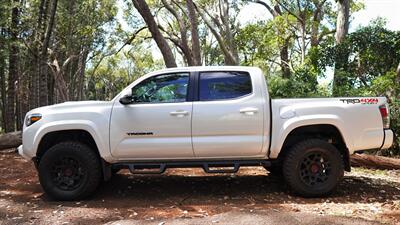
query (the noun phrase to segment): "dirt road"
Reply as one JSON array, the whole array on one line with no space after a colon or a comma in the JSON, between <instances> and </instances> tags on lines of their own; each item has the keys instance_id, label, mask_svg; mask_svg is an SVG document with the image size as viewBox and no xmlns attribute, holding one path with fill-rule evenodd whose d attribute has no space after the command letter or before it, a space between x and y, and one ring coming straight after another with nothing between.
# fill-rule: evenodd
<instances>
[{"instance_id":1,"label":"dirt road","mask_svg":"<svg viewBox=\"0 0 400 225\"><path fill-rule=\"evenodd\" d=\"M131 175L125 171L120 172L110 182L104 183L94 195L88 200L77 202L60 202L50 201L43 193L38 181L35 170L31 162L27 162L12 151L0 152L0 224L97 224L101 223L124 224L245 224L253 223L270 224L282 223L295 224L372 224L380 223L400 224L400 171L377 171L356 169L351 173L347 173L337 192L328 198L307 199L291 195L281 178L271 176L262 168L241 169L237 175L214 175L204 174L200 169L179 169L169 170L163 175Z\"/></svg>"}]
</instances>

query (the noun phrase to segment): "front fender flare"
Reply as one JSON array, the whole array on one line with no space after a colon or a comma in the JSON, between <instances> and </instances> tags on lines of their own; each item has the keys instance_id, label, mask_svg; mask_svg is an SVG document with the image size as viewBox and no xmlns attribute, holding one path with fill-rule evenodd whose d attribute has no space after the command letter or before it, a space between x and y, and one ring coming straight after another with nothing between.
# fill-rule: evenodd
<instances>
[{"instance_id":1,"label":"front fender flare","mask_svg":"<svg viewBox=\"0 0 400 225\"><path fill-rule=\"evenodd\" d=\"M107 158L109 154L108 148L108 144L103 140L105 138L99 137L100 129L96 125L96 124L91 121L87 120L66 120L64 121L60 121L50 122L45 124L39 128L34 137L33 148L38 149L40 143L44 136L49 133L58 131L71 130L82 130L86 131L91 135L94 140L99 151L99 153L102 158L106 157Z\"/></svg>"}]
</instances>

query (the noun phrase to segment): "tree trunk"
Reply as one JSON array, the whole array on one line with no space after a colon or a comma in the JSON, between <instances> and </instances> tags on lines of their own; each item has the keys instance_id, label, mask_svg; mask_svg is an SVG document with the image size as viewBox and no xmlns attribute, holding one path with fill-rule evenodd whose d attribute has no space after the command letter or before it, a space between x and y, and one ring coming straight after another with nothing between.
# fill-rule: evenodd
<instances>
[{"instance_id":1,"label":"tree trunk","mask_svg":"<svg viewBox=\"0 0 400 225\"><path fill-rule=\"evenodd\" d=\"M285 78L289 78L291 77L291 73L289 65L289 50L288 52L289 44L289 38L285 40L284 44L280 49L280 65L282 72L282 77Z\"/></svg>"},{"instance_id":2,"label":"tree trunk","mask_svg":"<svg viewBox=\"0 0 400 225\"><path fill-rule=\"evenodd\" d=\"M21 131L16 131L18 132L13 132L0 135L0 150L10 149L11 148L15 148L22 144L22 135Z\"/></svg>"},{"instance_id":3,"label":"tree trunk","mask_svg":"<svg viewBox=\"0 0 400 225\"><path fill-rule=\"evenodd\" d=\"M53 74L55 84L60 98L61 102L65 102L69 100L69 94L68 89L66 81L65 83L63 68L64 70L65 66L61 67L58 62L57 59L54 59L52 63L53 64L49 64ZM69 57L66 61L67 62L66 66L68 63L68 61L67 60L71 60L72 57Z\"/></svg>"},{"instance_id":4,"label":"tree trunk","mask_svg":"<svg viewBox=\"0 0 400 225\"><path fill-rule=\"evenodd\" d=\"M194 66L195 64L191 49L190 49L187 36L187 30L185 22L182 20L182 16L165 0L162 0L162 2L168 11L174 16L177 21L178 25L179 25L180 39L174 38L171 37L171 39L178 48L182 51L183 55L187 62L188 66Z\"/></svg>"},{"instance_id":5,"label":"tree trunk","mask_svg":"<svg viewBox=\"0 0 400 225\"><path fill-rule=\"evenodd\" d=\"M5 81L6 77L5 79L4 63L3 59L1 57L0 60L2 60L0 63L0 78L1 102L1 119L0 128L1 126L2 130L7 128L5 126L6 124L5 115L6 111L5 109L6 101Z\"/></svg>"},{"instance_id":6,"label":"tree trunk","mask_svg":"<svg viewBox=\"0 0 400 225\"><path fill-rule=\"evenodd\" d=\"M15 95L16 97L16 92L15 87L18 76L18 61L19 50L17 40L18 42L18 32L19 14L19 10L18 6L14 6L12 9L10 31L11 37L10 37L9 60L9 69L8 82L7 97L6 128L5 132L10 132L15 130L16 118L16 110L15 112L16 103L15 105L16 100ZM14 0L14 3L18 5L20 0Z\"/></svg>"},{"instance_id":7,"label":"tree trunk","mask_svg":"<svg viewBox=\"0 0 400 225\"><path fill-rule=\"evenodd\" d=\"M354 166L363 167L371 169L390 169L388 170L396 169L400 169L400 159L378 156L363 154L353 154L355 155L351 155L351 165Z\"/></svg>"},{"instance_id":8,"label":"tree trunk","mask_svg":"<svg viewBox=\"0 0 400 225\"><path fill-rule=\"evenodd\" d=\"M289 65L289 45L290 37L285 40L283 45L281 46L280 47L280 64L282 76L284 78L290 78L291 76L291 71ZM282 12L280 8L278 3L273 7L272 7L267 3L263 1L256 1L254 2L260 4L266 8L273 17L274 18L278 17L282 15Z\"/></svg>"},{"instance_id":9,"label":"tree trunk","mask_svg":"<svg viewBox=\"0 0 400 225\"><path fill-rule=\"evenodd\" d=\"M206 15L210 15L209 14L205 9L201 9L197 6L196 9L203 20L213 35L216 39L220 48L224 55L225 64L228 65L237 65L239 64L238 60L234 55L229 47L225 42L224 38L221 36L220 32L215 29L215 27L209 20Z\"/></svg>"},{"instance_id":10,"label":"tree trunk","mask_svg":"<svg viewBox=\"0 0 400 225\"><path fill-rule=\"evenodd\" d=\"M235 42L233 33L229 19L229 5L228 0L221 0L219 1L220 9L221 20L223 24L223 32L225 37L224 37L227 43L229 49L233 57L236 64L239 64L239 59L237 47Z\"/></svg>"},{"instance_id":11,"label":"tree trunk","mask_svg":"<svg viewBox=\"0 0 400 225\"><path fill-rule=\"evenodd\" d=\"M194 65L199 66L202 64L201 61L201 55L200 40L198 32L198 16L195 10L195 8L194 4L192 0L188 0L186 1L187 5L188 13L190 23L191 31L192 52L192 56L194 60Z\"/></svg>"},{"instance_id":12,"label":"tree trunk","mask_svg":"<svg viewBox=\"0 0 400 225\"><path fill-rule=\"evenodd\" d=\"M306 46L306 25L304 21L305 20L301 21L299 27L300 25L301 35L301 64L303 65L305 62Z\"/></svg>"},{"instance_id":13,"label":"tree trunk","mask_svg":"<svg viewBox=\"0 0 400 225\"><path fill-rule=\"evenodd\" d=\"M396 71L396 75L397 75L395 79L395 81L398 85L400 82L400 62L399 64ZM398 88L395 88L395 90L394 94L397 96L399 96L400 93L398 92Z\"/></svg>"},{"instance_id":14,"label":"tree trunk","mask_svg":"<svg viewBox=\"0 0 400 225\"><path fill-rule=\"evenodd\" d=\"M26 114L29 110L29 92L30 94L29 85L29 77L30 73L24 72L22 74L20 70L20 75L18 79L18 102L17 100L18 105L17 105L19 110L17 122L17 130L21 130L23 126L24 120L24 118ZM31 68L30 66L31 58L27 58L29 59L25 59L24 67L27 68Z\"/></svg>"},{"instance_id":15,"label":"tree trunk","mask_svg":"<svg viewBox=\"0 0 400 225\"><path fill-rule=\"evenodd\" d=\"M132 0L133 3L135 7L141 15L146 23L151 34L162 54L166 67L170 68L173 67L177 67L177 65L174 56L170 47L160 31L156 22L145 0Z\"/></svg>"},{"instance_id":16,"label":"tree trunk","mask_svg":"<svg viewBox=\"0 0 400 225\"><path fill-rule=\"evenodd\" d=\"M30 65L27 65L27 68L29 68L29 73L28 71L29 77L28 76L29 83L29 87L30 93L28 103L29 109L32 109L37 107L38 105L38 81L37 77L38 75L38 71L36 67L39 63L38 62L38 58L36 57L32 57L28 60L30 60Z\"/></svg>"},{"instance_id":17,"label":"tree trunk","mask_svg":"<svg viewBox=\"0 0 400 225\"><path fill-rule=\"evenodd\" d=\"M336 29L335 40L336 38L336 45L337 45L341 44L344 40L348 33L349 28L350 6L350 0L338 0L338 11ZM342 84L343 82L341 78L339 73L343 68L346 64L347 58L346 56L341 56L336 59L334 76L333 83L333 95L336 96L342 95L339 92L339 88Z\"/></svg>"},{"instance_id":18,"label":"tree trunk","mask_svg":"<svg viewBox=\"0 0 400 225\"><path fill-rule=\"evenodd\" d=\"M82 50L82 53L79 58L78 74L77 95L77 99L75 99L79 101L83 100L83 93L85 76L86 62L88 54L88 51L86 50Z\"/></svg>"},{"instance_id":19,"label":"tree trunk","mask_svg":"<svg viewBox=\"0 0 400 225\"><path fill-rule=\"evenodd\" d=\"M344 39L348 33L349 27L350 6L350 0L338 0L338 11L336 29L335 40L336 38L336 44L341 44Z\"/></svg>"},{"instance_id":20,"label":"tree trunk","mask_svg":"<svg viewBox=\"0 0 400 225\"><path fill-rule=\"evenodd\" d=\"M38 16L36 28L33 35L34 39L32 48L36 54L32 57L31 62L32 62L30 71L29 82L30 87L29 106L30 109L38 107L39 103L39 86L40 64L40 43L43 42L45 29L45 24L43 21L46 17L45 7L47 4L47 0L41 0L38 9Z\"/></svg>"},{"instance_id":21,"label":"tree trunk","mask_svg":"<svg viewBox=\"0 0 400 225\"><path fill-rule=\"evenodd\" d=\"M47 26L46 32L42 46L40 60L40 69L39 80L40 84L39 86L40 90L39 95L39 106L48 105L48 64L47 66L48 50L50 41L52 33L54 29L55 19L57 8L58 0L52 0L51 2L50 11L50 15L49 22Z\"/></svg>"},{"instance_id":22,"label":"tree trunk","mask_svg":"<svg viewBox=\"0 0 400 225\"><path fill-rule=\"evenodd\" d=\"M4 53L5 49L1 49L3 50L0 50L0 84L1 104L1 126L3 130L6 129L6 81L6 76L5 69L6 65L5 58L6 58ZM0 46L6 46L5 40L3 38L4 36L3 29L0 28Z\"/></svg>"},{"instance_id":23,"label":"tree trunk","mask_svg":"<svg viewBox=\"0 0 400 225\"><path fill-rule=\"evenodd\" d=\"M323 3L316 1L318 2L314 2L315 8L314 12L313 13L311 29L311 47L315 47L319 46L320 39L319 36L319 30L321 22L324 16L323 6L325 2L321 2Z\"/></svg>"}]
</instances>

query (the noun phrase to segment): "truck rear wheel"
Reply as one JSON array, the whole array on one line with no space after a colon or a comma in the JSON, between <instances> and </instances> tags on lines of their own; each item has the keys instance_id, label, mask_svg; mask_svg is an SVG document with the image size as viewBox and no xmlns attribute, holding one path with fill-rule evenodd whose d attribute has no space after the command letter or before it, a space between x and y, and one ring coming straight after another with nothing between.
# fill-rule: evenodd
<instances>
[{"instance_id":1,"label":"truck rear wheel","mask_svg":"<svg viewBox=\"0 0 400 225\"><path fill-rule=\"evenodd\" d=\"M269 176L280 177L281 177L283 172L282 171L282 165L278 164L277 165L273 165L269 167L265 167L265 169L269 172Z\"/></svg>"},{"instance_id":2,"label":"truck rear wheel","mask_svg":"<svg viewBox=\"0 0 400 225\"><path fill-rule=\"evenodd\" d=\"M39 180L44 190L52 199L59 200L75 200L82 199L93 193L100 183L102 175L101 164L98 155L91 149L82 143L70 141L72 142L62 142L51 147L42 157L39 164Z\"/></svg>"},{"instance_id":3,"label":"truck rear wheel","mask_svg":"<svg viewBox=\"0 0 400 225\"><path fill-rule=\"evenodd\" d=\"M286 181L292 189L293 191L302 196L307 197L317 197L326 195L332 192L343 177L344 173L344 167L341 155L335 146L322 140L316 139L309 139L294 145L287 154L283 163L283 174Z\"/></svg>"}]
</instances>

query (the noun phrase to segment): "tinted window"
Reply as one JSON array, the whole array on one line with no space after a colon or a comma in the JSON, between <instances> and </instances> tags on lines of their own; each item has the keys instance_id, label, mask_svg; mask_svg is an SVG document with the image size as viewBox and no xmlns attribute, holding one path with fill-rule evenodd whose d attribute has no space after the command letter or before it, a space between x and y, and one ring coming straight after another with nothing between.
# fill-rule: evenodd
<instances>
[{"instance_id":1,"label":"tinted window","mask_svg":"<svg viewBox=\"0 0 400 225\"><path fill-rule=\"evenodd\" d=\"M209 100L216 100L231 99L240 97L252 93L252 88L251 79L248 73L242 72L206 72L200 74L200 90L199 94L200 96L200 100L206 101Z\"/></svg>"},{"instance_id":2,"label":"tinted window","mask_svg":"<svg viewBox=\"0 0 400 225\"><path fill-rule=\"evenodd\" d=\"M149 78L143 81L134 87L132 89L132 94L135 102L156 103L162 103L185 102L186 100L189 78L189 74L185 73L178 74L174 74L160 75Z\"/></svg>"}]
</instances>

